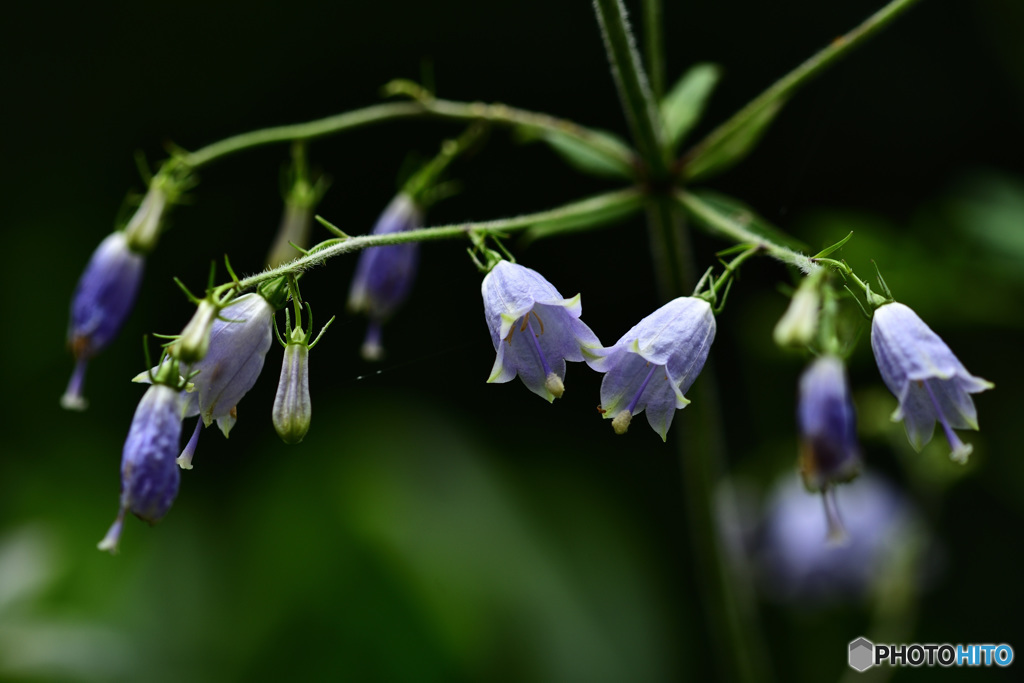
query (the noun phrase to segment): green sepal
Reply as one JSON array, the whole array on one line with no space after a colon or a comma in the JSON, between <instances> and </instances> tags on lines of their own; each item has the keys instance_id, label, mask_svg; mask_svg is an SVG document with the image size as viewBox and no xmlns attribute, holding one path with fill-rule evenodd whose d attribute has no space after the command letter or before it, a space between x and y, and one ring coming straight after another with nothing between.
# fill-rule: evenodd
<instances>
[{"instance_id":1,"label":"green sepal","mask_svg":"<svg viewBox=\"0 0 1024 683\"><path fill-rule=\"evenodd\" d=\"M276 310L283 308L287 303L290 293L287 276L282 276L261 284L258 288L259 294L265 298L272 307Z\"/></svg>"},{"instance_id":2,"label":"green sepal","mask_svg":"<svg viewBox=\"0 0 1024 683\"><path fill-rule=\"evenodd\" d=\"M720 79L722 71L718 65L710 63L697 63L687 70L661 102L662 117L669 146L674 150L696 124L702 115L709 97Z\"/></svg>"},{"instance_id":3,"label":"green sepal","mask_svg":"<svg viewBox=\"0 0 1024 683\"><path fill-rule=\"evenodd\" d=\"M851 238L853 234L853 230L838 242L824 249L812 257L812 259L824 258L833 253L846 244Z\"/></svg>"}]
</instances>

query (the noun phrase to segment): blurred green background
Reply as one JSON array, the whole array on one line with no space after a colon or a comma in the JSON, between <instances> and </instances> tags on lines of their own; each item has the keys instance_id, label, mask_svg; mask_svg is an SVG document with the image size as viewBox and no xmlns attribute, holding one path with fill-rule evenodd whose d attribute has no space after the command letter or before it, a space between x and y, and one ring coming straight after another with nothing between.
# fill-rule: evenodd
<instances>
[{"instance_id":1,"label":"blurred green background","mask_svg":"<svg viewBox=\"0 0 1024 683\"><path fill-rule=\"evenodd\" d=\"M73 364L63 345L69 296L91 250L113 226L128 189L142 189L132 153L159 160L166 140L191 149L239 131L318 117L372 103L386 80L432 73L439 96L501 101L626 134L593 14L587 2L442 2L231 2L19 4L6 15L3 237L11 318L0 340L6 430L0 486L0 680L444 680L659 681L722 676L692 543L676 439L701 425L693 408L678 414L667 446L640 420L620 439L595 414L600 378L579 365L569 367L566 398L547 406L519 384L486 385L493 354L481 316L478 275L459 244L425 244L419 282L406 308L384 331L388 357L378 368L357 358L365 324L342 310L355 260L339 260L303 279L303 291L322 320L337 312L339 320L311 356L314 422L302 446L280 444L269 419L281 351L271 350L262 380L243 402L230 442L208 429L171 513L154 529L129 519L118 558L94 549L116 512L121 446L142 388L127 381L142 368L141 334L180 330L191 308L170 277L201 289L209 262L229 252L237 270L257 271L280 216L279 176L287 148L258 149L210 166L150 261L135 312L117 341L90 366L86 414L62 412L57 403ZM795 97L750 159L708 185L735 195L815 249L856 231L841 255L863 274L875 258L895 293L940 333L970 370L998 386L977 398L981 424L970 466L953 466L940 436L919 456L888 417L896 402L881 386L864 334L850 364L867 467L904 492L920 518L918 566L897 587L846 601L781 600L759 581L752 597L768 655L764 676L813 681L843 677L849 640L888 628L908 641L1022 644L1019 531L1024 512L1024 462L1020 457L1024 266L1024 8L1015 0L927 1ZM712 365L697 384L715 384L729 475L753 526L776 477L794 478L794 386L805 359L778 351L769 336L787 301L777 285L792 279L778 263L747 266L720 321ZM726 71L698 135L882 3L878 0L665 3L665 26L670 82L695 60L720 63ZM582 292L586 320L606 344L658 305L641 218L605 230L512 248L567 295ZM385 124L314 143L310 160L334 180L319 212L351 234L367 232L397 187L397 175L412 153L424 158L459 127L424 121ZM465 190L432 211L430 224L477 220L539 210L613 186L575 174L545 147L520 144L500 129L471 164L453 169ZM726 242L696 234L696 258L704 268ZM933 677L938 671L903 669L897 678Z\"/></svg>"}]
</instances>

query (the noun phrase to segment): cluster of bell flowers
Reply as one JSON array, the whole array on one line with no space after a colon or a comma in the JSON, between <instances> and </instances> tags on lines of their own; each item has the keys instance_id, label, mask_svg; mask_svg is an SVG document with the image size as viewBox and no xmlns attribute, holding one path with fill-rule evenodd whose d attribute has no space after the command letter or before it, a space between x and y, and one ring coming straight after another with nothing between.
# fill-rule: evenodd
<instances>
[{"instance_id":1,"label":"cluster of bell flowers","mask_svg":"<svg viewBox=\"0 0 1024 683\"><path fill-rule=\"evenodd\" d=\"M518 375L530 390L551 402L564 394L566 361L583 361L602 374L600 413L609 418L616 433L623 434L636 414L646 412L649 425L665 440L675 412L690 403L685 394L704 366L717 329L714 313L707 299L696 296L675 298L640 321L610 347L603 347L594 332L580 320L582 309L579 295L567 300L543 277L531 269L501 260L484 279L482 289L485 317L497 356L488 382L506 382ZM871 344L882 380L900 402L891 419L904 422L910 443L918 451L931 440L937 422L950 443L952 460L965 462L972 449L957 436L955 429L979 429L972 395L993 387L992 383L970 374L947 346L910 308L891 299L879 299L872 319ZM800 442L799 467L806 489L822 493L829 540L840 541L846 536L836 502L835 486L857 477L861 466L854 407L844 363L837 354L826 351L812 361L799 379L797 422ZM818 330L821 303L818 293L824 270L811 272L776 329L776 341L797 338L806 345Z\"/></svg>"},{"instance_id":2,"label":"cluster of bell flowers","mask_svg":"<svg viewBox=\"0 0 1024 683\"><path fill-rule=\"evenodd\" d=\"M676 412L690 403L685 395L705 365L716 331L715 312L707 296L676 297L641 320L612 345L606 347L582 320L581 295L565 299L549 281L532 269L500 258L482 280L485 319L496 355L488 382L508 382L518 375L529 390L552 402L565 392L566 362L582 362L603 375L600 411L619 435L625 433L636 414L645 413L651 428L665 440ZM288 290L283 277L268 288L221 302L210 296L202 301L161 365L135 379L154 383L139 405L122 453L122 499L118 518L101 547L115 550L126 510L152 523L165 515L177 491L178 475L166 469L164 453L177 449L183 419L199 415L193 435L175 460L179 467L190 470L202 428L216 422L226 437L237 420L237 405L256 382L271 344L276 310L286 304ZM907 306L888 299L876 308L872 323L871 343L884 383L900 401L892 419L904 421L911 444L918 450L930 440L937 421L951 444L954 459L965 460L971 449L952 430L978 427L972 395L993 385L968 373L942 340ZM797 418L801 442L800 467L807 489L824 492L832 535L839 534L838 512L829 505L828 493L835 485L857 476L860 460L853 405L843 363L836 354L824 353L812 362L800 379ZM128 230L109 236L95 253L80 281L72 306L73 346L94 353L113 337L128 311L141 274L141 258L131 250ZM369 313L371 322L365 347L379 347L379 327L409 295L418 257L415 244L370 248L362 252L351 289L350 307ZM289 321L284 339L285 353L272 418L279 435L288 443L302 441L311 420L308 375L309 328L302 330L297 309L294 330ZM810 338L818 323L820 271L814 271L805 280L776 329L776 341ZM423 209L407 194L400 193L383 212L373 231L377 234L414 229L422 224ZM171 405L180 419L167 420ZM165 370L171 362L181 373Z\"/></svg>"},{"instance_id":3,"label":"cluster of bell flowers","mask_svg":"<svg viewBox=\"0 0 1024 683\"><path fill-rule=\"evenodd\" d=\"M154 524L166 514L177 494L180 478L179 469L191 469L201 430L216 422L226 438L238 419L238 404L257 382L272 342L276 308L282 305L282 283L276 284L220 304L212 295L200 302L195 315L156 367L139 375L134 381L152 384L138 405L122 453L120 506L115 522L98 547L116 553L126 511ZM309 430L312 415L309 388L309 349L320 340L311 341L311 312L307 303L307 327L304 331L297 314L294 329L288 319L285 336L277 336L285 349L272 415L275 428L285 443L298 443ZM198 416L194 431L183 450L179 451L183 420Z\"/></svg>"},{"instance_id":4,"label":"cluster of bell flowers","mask_svg":"<svg viewBox=\"0 0 1024 683\"><path fill-rule=\"evenodd\" d=\"M675 412L690 403L684 396L703 367L716 333L716 322L710 303L701 297L678 297L641 320L610 347L604 347L591 329L580 320L582 309L580 294L566 300L539 272L502 259L484 278L482 288L485 318L497 357L487 382L507 382L518 375L528 389L551 402L564 394L566 361L583 362L604 375L601 387L601 413L610 420L616 433L625 434L634 416L645 411L650 426L665 440Z\"/></svg>"},{"instance_id":5,"label":"cluster of bell flowers","mask_svg":"<svg viewBox=\"0 0 1024 683\"><path fill-rule=\"evenodd\" d=\"M909 307L892 299L869 294L868 299L875 308L871 321L871 344L877 367L884 383L899 402L891 420L903 423L910 443L918 452L933 438L936 423L940 426L949 444L953 462L966 463L973 447L963 442L954 429L979 429L973 395L995 387L992 383L969 373L943 340ZM861 456L856 434L856 414L843 361L835 353L825 352L812 361L801 376L798 391L797 420L800 437L799 469L805 486L809 491L822 493L830 540L841 541L846 536L836 504L835 486L856 478L861 468ZM815 299L816 280L808 276L794 297L790 307L776 328L776 340L792 338L780 333L780 328L811 330L818 324L820 302ZM806 319L813 319L813 325L806 324Z\"/></svg>"},{"instance_id":6,"label":"cluster of bell flowers","mask_svg":"<svg viewBox=\"0 0 1024 683\"><path fill-rule=\"evenodd\" d=\"M212 293L197 302L197 309L158 366L137 376L133 381L152 384L138 406L122 452L122 496L117 519L99 547L116 553L126 511L154 524L166 514L177 494L180 469L190 469L202 429L216 422L226 438L236 423L238 402L253 388L262 370L275 328L275 311L284 306L289 290L284 277L240 297L229 290L222 299ZM127 225L103 240L90 259L77 284L71 303L68 342L77 363L61 403L66 409L83 410L87 404L82 394L87 363L115 338L131 310L141 283L146 255L155 247L169 208L181 187L157 177ZM351 287L350 307L371 317L364 353L369 359L380 358L380 327L407 298L415 275L418 247L417 243L363 250ZM310 428L311 420L307 353L319 340L312 341L311 311L307 303L307 327L300 325L301 307L296 307L294 329L286 311L286 335L277 337L285 349L272 415L274 428L285 443L300 443ZM414 229L422 225L423 207L404 190L388 205L374 227L373 235ZM287 206L280 233L292 243L299 239L293 225L311 220L311 202ZM178 451L183 419L199 417L184 450Z\"/></svg>"}]
</instances>

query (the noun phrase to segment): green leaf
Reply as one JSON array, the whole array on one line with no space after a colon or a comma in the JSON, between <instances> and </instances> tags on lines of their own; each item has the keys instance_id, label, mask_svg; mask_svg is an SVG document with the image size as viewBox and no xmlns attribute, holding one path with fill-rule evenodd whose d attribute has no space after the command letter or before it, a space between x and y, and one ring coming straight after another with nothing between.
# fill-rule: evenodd
<instances>
[{"instance_id":1,"label":"green leaf","mask_svg":"<svg viewBox=\"0 0 1024 683\"><path fill-rule=\"evenodd\" d=\"M675 149L699 120L708 99L721 76L721 68L717 65L709 63L698 63L685 72L661 103L662 116L669 145Z\"/></svg>"},{"instance_id":2,"label":"green leaf","mask_svg":"<svg viewBox=\"0 0 1024 683\"><path fill-rule=\"evenodd\" d=\"M718 138L709 138L707 144L696 149L684 168L684 177L690 181L699 179L703 180L726 170L740 161L753 150L785 103L785 100L780 98L769 103L743 121L741 125L732 128Z\"/></svg>"},{"instance_id":3,"label":"green leaf","mask_svg":"<svg viewBox=\"0 0 1024 683\"><path fill-rule=\"evenodd\" d=\"M632 168L624 162L600 153L592 147L571 136L552 131L545 131L541 137L548 145L575 169L584 173L600 177L619 179L632 179L634 174ZM626 143L611 133L603 131L592 131L596 137L604 138L613 144L628 148Z\"/></svg>"},{"instance_id":4,"label":"green leaf","mask_svg":"<svg viewBox=\"0 0 1024 683\"><path fill-rule=\"evenodd\" d=\"M639 194L614 202L609 202L585 214L563 216L537 222L524 233L521 243L525 246L537 240L614 223L623 219L639 210L643 205L643 198Z\"/></svg>"},{"instance_id":5,"label":"green leaf","mask_svg":"<svg viewBox=\"0 0 1024 683\"><path fill-rule=\"evenodd\" d=\"M736 198L707 189L690 190L690 194L695 195L715 211L742 225L748 231L776 245L783 246L796 251L807 251L807 247L804 243L789 235L773 225L753 211L747 204Z\"/></svg>"}]
</instances>

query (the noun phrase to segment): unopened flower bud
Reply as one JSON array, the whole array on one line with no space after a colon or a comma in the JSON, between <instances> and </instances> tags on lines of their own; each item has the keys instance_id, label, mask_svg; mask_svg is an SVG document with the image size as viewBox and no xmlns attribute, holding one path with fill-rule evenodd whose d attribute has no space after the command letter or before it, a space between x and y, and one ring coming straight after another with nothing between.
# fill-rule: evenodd
<instances>
[{"instance_id":1,"label":"unopened flower bud","mask_svg":"<svg viewBox=\"0 0 1024 683\"><path fill-rule=\"evenodd\" d=\"M806 487L812 491L825 491L834 484L849 481L858 474L860 463L859 447L857 442L855 414L843 363L836 356L826 355L818 358L806 369L800 379L797 417L800 434L800 470Z\"/></svg>"},{"instance_id":2,"label":"unopened flower bud","mask_svg":"<svg viewBox=\"0 0 1024 683\"><path fill-rule=\"evenodd\" d=\"M148 389L138 405L123 449L121 471L121 494L119 514L105 537L98 545L99 549L116 553L126 511L152 524L160 520L170 508L177 494L180 480L179 470L175 460L178 451L182 419L182 407L179 390L163 384L155 384Z\"/></svg>"},{"instance_id":3,"label":"unopened flower bud","mask_svg":"<svg viewBox=\"0 0 1024 683\"><path fill-rule=\"evenodd\" d=\"M93 254L78 283L72 299L68 332L68 343L77 361L77 366L62 401L63 407L71 409L83 409L86 404L82 394L86 362L113 340L131 309L141 281L145 258L131 249L123 232L115 232L103 240Z\"/></svg>"},{"instance_id":4,"label":"unopened flower bud","mask_svg":"<svg viewBox=\"0 0 1024 683\"><path fill-rule=\"evenodd\" d=\"M370 325L363 349L363 357L368 360L376 360L383 357L383 349L380 344L380 327L406 299L413 285L417 268L419 247L417 242L367 248L361 252L349 293L348 307L352 312L365 313L370 319ZM382 235L413 230L423 226L423 209L405 192L398 194L385 209L374 226L372 234Z\"/></svg>"},{"instance_id":5,"label":"unopened flower bud","mask_svg":"<svg viewBox=\"0 0 1024 683\"><path fill-rule=\"evenodd\" d=\"M149 253L155 248L161 231L168 204L168 196L167 191L161 183L153 182L135 213L129 221L124 231L129 245L133 251L141 253Z\"/></svg>"},{"instance_id":6,"label":"unopened flower bud","mask_svg":"<svg viewBox=\"0 0 1024 683\"><path fill-rule=\"evenodd\" d=\"M182 331L178 340L171 348L172 354L180 361L186 363L195 363L205 357L209 350L211 335L214 323L220 311L219 306L207 299L200 302L194 315Z\"/></svg>"},{"instance_id":7,"label":"unopened flower bud","mask_svg":"<svg viewBox=\"0 0 1024 683\"><path fill-rule=\"evenodd\" d=\"M792 298L789 306L774 328L773 335L776 344L783 347L804 347L812 343L817 332L821 299L817 283L820 278L813 274L804 279L801 285Z\"/></svg>"},{"instance_id":8,"label":"unopened flower bud","mask_svg":"<svg viewBox=\"0 0 1024 683\"><path fill-rule=\"evenodd\" d=\"M267 266L272 268L292 260L300 254L293 244L304 249L307 245L311 229L313 214L313 207L305 205L288 202L285 207L277 235L267 257Z\"/></svg>"},{"instance_id":9,"label":"unopened flower bud","mask_svg":"<svg viewBox=\"0 0 1024 683\"><path fill-rule=\"evenodd\" d=\"M272 416L274 427L278 434L285 443L292 444L301 442L310 428L311 418L311 405L308 378L308 362L309 348L302 336L300 328L296 330L285 349L278 387L273 407ZM297 342L293 340L297 336L301 339Z\"/></svg>"}]
</instances>

